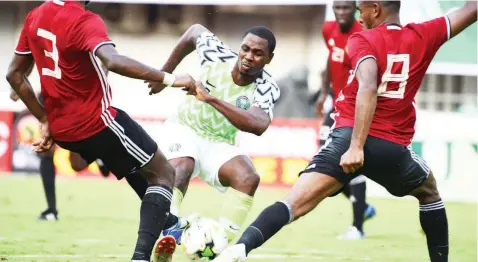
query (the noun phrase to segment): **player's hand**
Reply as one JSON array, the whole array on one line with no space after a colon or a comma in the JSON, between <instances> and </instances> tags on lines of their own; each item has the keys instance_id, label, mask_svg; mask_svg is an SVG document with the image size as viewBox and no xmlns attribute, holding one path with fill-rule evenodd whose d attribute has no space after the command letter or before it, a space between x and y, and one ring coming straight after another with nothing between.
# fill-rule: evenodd
<instances>
[{"instance_id":1,"label":"player's hand","mask_svg":"<svg viewBox=\"0 0 478 262\"><path fill-rule=\"evenodd\" d=\"M172 83L172 87L182 87L180 88L188 87L188 88L193 86L195 81L194 80L189 74L180 74L175 76L175 80L173 84ZM160 92L167 86L164 84L159 82L149 81L145 80L144 83L147 83L150 90L149 95L155 94Z\"/></svg>"},{"instance_id":2,"label":"player's hand","mask_svg":"<svg viewBox=\"0 0 478 262\"><path fill-rule=\"evenodd\" d=\"M40 139L37 141L33 143L33 151L39 153L45 152L51 149L51 148L54 144L53 136L52 135L50 131L48 122L46 121L42 123L40 123Z\"/></svg>"},{"instance_id":3,"label":"player's hand","mask_svg":"<svg viewBox=\"0 0 478 262\"><path fill-rule=\"evenodd\" d=\"M188 74L180 74L175 76L175 80L172 86L175 87L181 88L194 89L195 80Z\"/></svg>"},{"instance_id":4,"label":"player's hand","mask_svg":"<svg viewBox=\"0 0 478 262\"><path fill-rule=\"evenodd\" d=\"M324 106L324 102L326 101L318 101L316 104L316 114L319 119L323 119L324 117L324 111L323 113Z\"/></svg>"},{"instance_id":5,"label":"player's hand","mask_svg":"<svg viewBox=\"0 0 478 262\"><path fill-rule=\"evenodd\" d=\"M19 96L17 94L14 90L11 90L10 97L11 100L15 101L15 102L19 100Z\"/></svg>"},{"instance_id":6,"label":"player's hand","mask_svg":"<svg viewBox=\"0 0 478 262\"><path fill-rule=\"evenodd\" d=\"M343 169L345 173L350 174L355 172L363 166L364 160L364 153L363 148L350 147L342 156L341 158L340 165Z\"/></svg>"},{"instance_id":7,"label":"player's hand","mask_svg":"<svg viewBox=\"0 0 478 262\"><path fill-rule=\"evenodd\" d=\"M199 101L207 102L212 96L209 93L209 92L204 86L201 82L195 82L193 88L183 88L184 91L187 91L187 94L195 96Z\"/></svg>"},{"instance_id":8,"label":"player's hand","mask_svg":"<svg viewBox=\"0 0 478 262\"><path fill-rule=\"evenodd\" d=\"M146 81L143 82L148 84L148 88L150 88L149 96L150 95L155 94L160 92L167 86L162 83L158 82L144 80Z\"/></svg>"}]
</instances>

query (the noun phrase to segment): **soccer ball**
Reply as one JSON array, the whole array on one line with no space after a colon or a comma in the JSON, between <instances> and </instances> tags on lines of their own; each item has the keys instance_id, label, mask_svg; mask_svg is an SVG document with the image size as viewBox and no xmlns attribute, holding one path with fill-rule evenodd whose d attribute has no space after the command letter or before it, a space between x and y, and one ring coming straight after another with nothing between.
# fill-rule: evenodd
<instances>
[{"instance_id":1,"label":"soccer ball","mask_svg":"<svg viewBox=\"0 0 478 262\"><path fill-rule=\"evenodd\" d=\"M181 240L181 244L183 247L188 258L192 260L200 260L205 261L212 260L228 247L228 238L222 226L214 220L209 218L199 218L199 219L191 223L190 227L184 231Z\"/></svg>"}]
</instances>

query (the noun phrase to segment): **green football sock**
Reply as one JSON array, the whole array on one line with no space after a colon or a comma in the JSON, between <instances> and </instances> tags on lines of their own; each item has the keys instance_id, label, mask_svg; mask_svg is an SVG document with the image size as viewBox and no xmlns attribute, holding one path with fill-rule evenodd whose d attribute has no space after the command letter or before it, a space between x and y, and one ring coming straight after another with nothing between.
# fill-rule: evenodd
<instances>
[{"instance_id":1,"label":"green football sock","mask_svg":"<svg viewBox=\"0 0 478 262\"><path fill-rule=\"evenodd\" d=\"M224 200L219 219L220 224L224 227L229 242L231 242L235 239L241 228L246 218L248 213L252 206L253 197L246 194L238 191L230 187L225 194Z\"/></svg>"}]
</instances>

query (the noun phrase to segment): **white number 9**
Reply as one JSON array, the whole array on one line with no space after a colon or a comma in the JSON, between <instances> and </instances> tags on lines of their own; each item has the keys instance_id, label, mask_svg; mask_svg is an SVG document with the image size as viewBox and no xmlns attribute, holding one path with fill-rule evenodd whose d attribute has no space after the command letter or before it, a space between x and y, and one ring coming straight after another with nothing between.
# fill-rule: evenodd
<instances>
[{"instance_id":1,"label":"white number 9","mask_svg":"<svg viewBox=\"0 0 478 262\"><path fill-rule=\"evenodd\" d=\"M45 56L50 58L53 60L54 64L54 70L53 70L46 68L42 68L42 75L44 75L54 77L58 79L61 79L61 71L58 65L59 59L59 55L58 50L56 44L56 35L55 35L50 32L40 28L38 28L37 35L48 40L52 42L52 52L45 50L44 51Z\"/></svg>"}]
</instances>

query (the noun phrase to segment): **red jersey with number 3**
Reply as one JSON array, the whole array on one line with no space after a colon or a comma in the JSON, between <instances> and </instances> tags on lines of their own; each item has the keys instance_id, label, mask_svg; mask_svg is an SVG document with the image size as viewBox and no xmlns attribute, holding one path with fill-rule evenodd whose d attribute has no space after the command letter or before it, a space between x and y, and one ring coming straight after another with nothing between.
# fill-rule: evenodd
<instances>
[{"instance_id":1,"label":"red jersey with number 3","mask_svg":"<svg viewBox=\"0 0 478 262\"><path fill-rule=\"evenodd\" d=\"M91 136L102 130L111 123L117 112L110 106L111 100L111 90L99 61L95 55L96 50L101 46L107 44L113 44L108 37L106 27L102 19L97 15L85 10L81 3L74 1L67 1L54 0L45 3L31 11L26 18L15 53L19 55L33 55L40 77L41 85L41 93L44 99L44 105L51 131L55 140L68 142L81 140Z\"/></svg>"},{"instance_id":2,"label":"red jersey with number 3","mask_svg":"<svg viewBox=\"0 0 478 262\"><path fill-rule=\"evenodd\" d=\"M427 22L415 24L409 24L403 27L396 25L382 25L376 28L356 33L349 38L348 51L354 69L350 77L347 85L337 99L335 117L337 127L353 127L354 123L356 99L358 84L355 73L360 63L366 59L375 59L378 67L378 95L376 108L372 123L369 131L369 135L407 146L411 143L415 130L416 113L414 105L414 99L424 77L428 67L437 51L450 37L450 24L447 17L441 17Z\"/></svg>"},{"instance_id":3,"label":"red jersey with number 3","mask_svg":"<svg viewBox=\"0 0 478 262\"><path fill-rule=\"evenodd\" d=\"M346 85L348 77L352 68L351 61L347 54L347 43L349 38L352 34L363 30L361 24L355 21L349 31L345 33L341 32L339 25L336 21L329 21L324 23L322 30L323 37L326 43L326 45L329 51L328 62L330 66L330 75L334 100L340 92Z\"/></svg>"}]
</instances>

